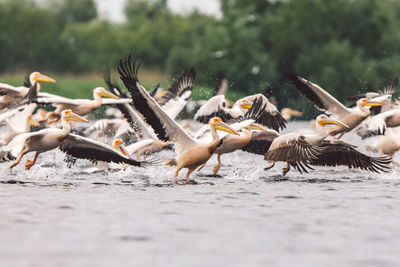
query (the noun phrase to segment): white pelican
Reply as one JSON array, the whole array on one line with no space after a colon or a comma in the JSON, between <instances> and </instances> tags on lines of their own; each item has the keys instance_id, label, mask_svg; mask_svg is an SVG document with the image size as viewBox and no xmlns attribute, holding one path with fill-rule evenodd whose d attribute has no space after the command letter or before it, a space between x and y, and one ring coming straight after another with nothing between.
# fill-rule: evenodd
<instances>
[{"instance_id":1,"label":"white pelican","mask_svg":"<svg viewBox=\"0 0 400 267\"><path fill-rule=\"evenodd\" d=\"M93 90L93 100L85 99L71 99L64 97L51 94L44 93L40 93L36 101L37 103L42 104L50 104L56 107L56 110L47 115L50 117L60 113L63 109L71 109L75 113L81 116L88 114L99 107L103 104L110 104L127 103L131 101L128 99L123 100L114 94L108 91L102 87L98 87ZM101 97L111 98L113 99L104 99Z\"/></svg>"},{"instance_id":2,"label":"white pelican","mask_svg":"<svg viewBox=\"0 0 400 267\"><path fill-rule=\"evenodd\" d=\"M118 69L121 79L131 94L134 107L143 115L147 123L150 124L161 141L170 141L174 144L177 155L177 168L174 177L174 183L179 173L182 168L187 168L186 180L189 182L190 174L198 167L206 162L213 154L219 142L219 137L215 130L226 131L238 135L238 133L227 125L218 117L210 119L209 123L213 139L211 143L204 143L194 139L187 134L177 123L166 114L160 106L140 84L137 75L138 68L136 66L136 59L132 65L130 56L124 60L121 59L119 68Z\"/></svg>"},{"instance_id":3,"label":"white pelican","mask_svg":"<svg viewBox=\"0 0 400 267\"><path fill-rule=\"evenodd\" d=\"M34 132L17 135L9 144L1 149L0 154L0 158L2 161L7 160L17 159L10 167L10 169L18 165L24 155L32 151L36 151L33 161L27 160L25 167L27 171L35 164L39 154L53 149L57 147L68 155L78 158L88 159L92 161L100 161L122 163L126 163L137 166L142 166L143 162L138 162L116 151L112 148L102 143L70 133L71 128L69 122L70 121L77 121L88 122L86 119L74 113L70 110L65 110L61 112L61 118L62 128L49 128Z\"/></svg>"},{"instance_id":4,"label":"white pelican","mask_svg":"<svg viewBox=\"0 0 400 267\"><path fill-rule=\"evenodd\" d=\"M23 86L15 87L4 83L0 83L0 110L4 108L13 103L22 99L27 95L30 90L31 86L36 86L36 92L40 92L40 82L47 82L54 83L57 81L45 75L44 75L39 72L32 72L29 76L30 86Z\"/></svg>"},{"instance_id":5,"label":"white pelican","mask_svg":"<svg viewBox=\"0 0 400 267\"><path fill-rule=\"evenodd\" d=\"M352 168L358 168L375 172L384 172L388 169L387 165L391 162L389 158L380 158L370 157L361 153L353 146L345 142L337 140L324 140L328 135L330 131L323 126L330 124L338 125L346 127L346 125L325 115L319 115L316 119L316 132L307 133L295 132L282 135L275 138L270 145L269 149L265 155L264 159L268 161L271 165L264 169L272 168L277 160L287 162L287 167L283 169L283 176L290 170L290 165L301 171L307 172L307 168L311 167L308 165L323 166L334 166L343 165Z\"/></svg>"},{"instance_id":6,"label":"white pelican","mask_svg":"<svg viewBox=\"0 0 400 267\"><path fill-rule=\"evenodd\" d=\"M295 87L298 90L314 104L316 108L329 114L332 114L332 118L340 121L349 127L337 126L330 129L329 135L334 136L340 133L338 139L342 137L347 132L351 130L357 126L370 115L370 111L368 107L373 106L381 106L385 104L385 101L365 98L362 98L357 101L357 106L353 108L347 108L331 95L327 92L317 85L299 76L296 72L294 64L287 62L279 65L279 70Z\"/></svg>"},{"instance_id":7,"label":"white pelican","mask_svg":"<svg viewBox=\"0 0 400 267\"><path fill-rule=\"evenodd\" d=\"M349 100L354 102L361 98L366 98L371 99L379 97L384 97L391 98L393 95L398 85L398 80L399 79L396 78L389 80L388 84L385 86L383 90L378 92L375 88L370 87L368 88L372 90L365 93L357 94L346 98Z\"/></svg>"},{"instance_id":8,"label":"white pelican","mask_svg":"<svg viewBox=\"0 0 400 267\"><path fill-rule=\"evenodd\" d=\"M283 118L287 121L289 121L293 115L294 116L299 117L303 115L303 112L289 108L290 107L286 107L280 110L281 113Z\"/></svg>"},{"instance_id":9,"label":"white pelican","mask_svg":"<svg viewBox=\"0 0 400 267\"><path fill-rule=\"evenodd\" d=\"M394 154L399 150L400 150L400 139L399 128L389 128L391 129L387 129L387 130L383 136L380 136L379 140L371 145L367 145L366 148L369 151L371 151L379 153L379 156L387 155L391 158L393 158ZM399 166L400 164L400 163L395 161L392 159L392 163Z\"/></svg>"},{"instance_id":10,"label":"white pelican","mask_svg":"<svg viewBox=\"0 0 400 267\"><path fill-rule=\"evenodd\" d=\"M4 144L8 144L16 135L24 133L30 132L32 126L39 126L38 122L32 119L32 114L38 105L32 103L31 104L23 106L24 108L19 112L10 118L8 118L5 122L8 130L0 135L0 143Z\"/></svg>"},{"instance_id":11,"label":"white pelican","mask_svg":"<svg viewBox=\"0 0 400 267\"><path fill-rule=\"evenodd\" d=\"M271 104L265 96L261 94L257 94L245 97L236 101L232 108L227 108L225 97L222 95L218 95L211 98L199 109L195 115L194 119L200 122L205 123L211 118L215 116L221 117L225 121L227 121L244 116L247 110L251 108L254 100L258 98L262 99L265 106L264 112L256 122L263 125L276 130L282 129L286 127L286 120L282 116L275 106Z\"/></svg>"},{"instance_id":12,"label":"white pelican","mask_svg":"<svg viewBox=\"0 0 400 267\"><path fill-rule=\"evenodd\" d=\"M373 116L364 121L363 123L354 130L356 134L360 136L363 139L373 136L378 135L383 135L387 128L392 128L400 126L400 109L393 109Z\"/></svg>"}]
</instances>

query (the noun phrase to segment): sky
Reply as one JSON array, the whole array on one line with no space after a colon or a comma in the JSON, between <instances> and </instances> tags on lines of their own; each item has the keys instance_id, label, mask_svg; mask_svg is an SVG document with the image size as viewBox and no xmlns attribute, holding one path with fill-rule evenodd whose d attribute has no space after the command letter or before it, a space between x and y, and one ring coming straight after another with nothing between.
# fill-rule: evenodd
<instances>
[{"instance_id":1,"label":"sky","mask_svg":"<svg viewBox=\"0 0 400 267\"><path fill-rule=\"evenodd\" d=\"M168 0L168 7L175 12L182 14L190 13L194 9L196 8L202 13L213 15L220 17L221 15L219 1L217 0ZM125 18L123 12L124 4L126 0L95 0L97 4L98 11L101 17L108 19L114 22L123 22Z\"/></svg>"}]
</instances>

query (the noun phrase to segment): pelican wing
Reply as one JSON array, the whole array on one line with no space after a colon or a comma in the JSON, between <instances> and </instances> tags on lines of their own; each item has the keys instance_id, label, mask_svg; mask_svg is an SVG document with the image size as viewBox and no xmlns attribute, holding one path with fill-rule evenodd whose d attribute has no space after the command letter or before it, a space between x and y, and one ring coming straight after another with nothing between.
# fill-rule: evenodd
<instances>
[{"instance_id":1,"label":"pelican wing","mask_svg":"<svg viewBox=\"0 0 400 267\"><path fill-rule=\"evenodd\" d=\"M335 141L329 140L325 140L321 143L322 153L318 157L311 160L310 164L317 166L348 166L348 168L357 168L374 172L386 172L390 169L389 164L391 163L391 159L386 157L371 157L364 154L360 152L352 145L342 141L336 140Z\"/></svg>"},{"instance_id":2,"label":"pelican wing","mask_svg":"<svg viewBox=\"0 0 400 267\"><path fill-rule=\"evenodd\" d=\"M278 69L282 75L290 81L295 87L300 92L306 97L320 110L325 112L329 114L333 114L337 115L341 117L350 113L350 110L347 108L335 98L319 86L301 77L297 74L293 63L289 62L282 62L278 67Z\"/></svg>"},{"instance_id":3,"label":"pelican wing","mask_svg":"<svg viewBox=\"0 0 400 267\"><path fill-rule=\"evenodd\" d=\"M4 161L13 160L17 158L23 147L25 143L26 139L33 135L37 134L37 132L33 132L31 133L26 133L20 134L16 136L5 146L1 148L0 153L0 162Z\"/></svg>"},{"instance_id":4,"label":"pelican wing","mask_svg":"<svg viewBox=\"0 0 400 267\"><path fill-rule=\"evenodd\" d=\"M165 141L171 141L175 144L178 155L184 150L182 149L196 145L195 140L190 137L185 130L178 125L174 120L170 118L160 106L140 84L137 77L138 67L135 60L131 62L131 56L120 61L120 65L118 69L121 79L131 94L132 99L132 103L137 110L143 115L145 120L154 130L160 140Z\"/></svg>"},{"instance_id":5,"label":"pelican wing","mask_svg":"<svg viewBox=\"0 0 400 267\"><path fill-rule=\"evenodd\" d=\"M396 110L390 110L371 117L364 121L362 125L357 128L356 133L363 139L372 136L377 135L381 135L385 133L387 127L393 128L394 127L400 126L400 110L394 109Z\"/></svg>"},{"instance_id":6,"label":"pelican wing","mask_svg":"<svg viewBox=\"0 0 400 267\"><path fill-rule=\"evenodd\" d=\"M130 156L131 155L134 153L138 150L144 147L154 143L156 141L153 139L144 139L130 145L126 147L126 150Z\"/></svg>"},{"instance_id":7,"label":"pelican wing","mask_svg":"<svg viewBox=\"0 0 400 267\"><path fill-rule=\"evenodd\" d=\"M279 161L290 162L301 162L306 164L312 159L317 158L320 152L319 148L310 144L306 141L304 136L298 133L289 133L276 138L272 143L269 150L265 155L265 160Z\"/></svg>"},{"instance_id":8,"label":"pelican wing","mask_svg":"<svg viewBox=\"0 0 400 267\"><path fill-rule=\"evenodd\" d=\"M219 72L217 76L217 84L215 89L214 90L214 96L219 95L225 95L226 92L228 88L228 82L226 78L224 73L223 72Z\"/></svg>"},{"instance_id":9,"label":"pelican wing","mask_svg":"<svg viewBox=\"0 0 400 267\"><path fill-rule=\"evenodd\" d=\"M19 86L21 87L15 87L8 84L2 83L0 83L0 96L9 95L20 95L20 94L28 91L29 87Z\"/></svg>"},{"instance_id":10,"label":"pelican wing","mask_svg":"<svg viewBox=\"0 0 400 267\"><path fill-rule=\"evenodd\" d=\"M254 103L255 99L261 99L262 103L265 107L263 110L263 112L259 114L257 119L256 120L257 123L261 124L277 131L281 130L279 129L284 129L286 126L287 121L286 121L278 110L264 95L260 94L256 94L251 96L245 97Z\"/></svg>"},{"instance_id":11,"label":"pelican wing","mask_svg":"<svg viewBox=\"0 0 400 267\"><path fill-rule=\"evenodd\" d=\"M102 104L120 104L131 103L131 99L129 98L122 98L118 99L108 98L102 98Z\"/></svg>"},{"instance_id":12,"label":"pelican wing","mask_svg":"<svg viewBox=\"0 0 400 267\"><path fill-rule=\"evenodd\" d=\"M269 130L267 131L253 131L252 134L252 138L250 142L245 146L240 149L243 150L243 151L260 155L265 155L269 149L274 139L280 136L281 135L277 132L273 130Z\"/></svg>"},{"instance_id":13,"label":"pelican wing","mask_svg":"<svg viewBox=\"0 0 400 267\"><path fill-rule=\"evenodd\" d=\"M146 167L150 162L144 162L136 161L130 158L115 150L111 147L107 145L97 141L77 135L73 134L69 134L59 146L60 150L69 155L74 157L83 159L87 159L93 162L99 161L119 163L124 163L140 167Z\"/></svg>"},{"instance_id":14,"label":"pelican wing","mask_svg":"<svg viewBox=\"0 0 400 267\"><path fill-rule=\"evenodd\" d=\"M170 87L162 97L157 101L160 106L163 106L167 104L171 101L175 102L174 101L175 98L185 96L185 100L189 97L191 92L193 88L194 82L196 75L194 68L190 68L190 69L185 71L174 81Z\"/></svg>"},{"instance_id":15,"label":"pelican wing","mask_svg":"<svg viewBox=\"0 0 400 267\"><path fill-rule=\"evenodd\" d=\"M223 95L218 95L211 98L203 105L200 108L197 112L194 117L195 120L204 123L208 123L209 120L214 117L219 117L224 121L229 121L233 119L234 118L228 108L226 108L225 96Z\"/></svg>"}]
</instances>

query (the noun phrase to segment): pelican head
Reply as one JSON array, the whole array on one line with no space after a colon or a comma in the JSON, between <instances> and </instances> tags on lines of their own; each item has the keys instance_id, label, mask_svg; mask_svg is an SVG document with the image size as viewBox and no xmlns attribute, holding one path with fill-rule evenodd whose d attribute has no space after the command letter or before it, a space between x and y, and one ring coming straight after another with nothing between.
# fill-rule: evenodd
<instances>
[{"instance_id":1,"label":"pelican head","mask_svg":"<svg viewBox=\"0 0 400 267\"><path fill-rule=\"evenodd\" d=\"M55 83L56 81L56 80L40 73L41 72L32 72L29 77L31 84L33 84L39 82L46 82Z\"/></svg>"},{"instance_id":2,"label":"pelican head","mask_svg":"<svg viewBox=\"0 0 400 267\"><path fill-rule=\"evenodd\" d=\"M366 106L382 106L386 104L386 102L384 101L380 101L372 99L364 98L362 98L357 101L357 105L360 105L365 107Z\"/></svg>"},{"instance_id":3,"label":"pelican head","mask_svg":"<svg viewBox=\"0 0 400 267\"><path fill-rule=\"evenodd\" d=\"M65 110L61 112L62 118L63 118L67 121L74 121L89 122L88 120L72 112L72 110L68 109L69 110Z\"/></svg>"},{"instance_id":4,"label":"pelican head","mask_svg":"<svg viewBox=\"0 0 400 267\"><path fill-rule=\"evenodd\" d=\"M210 119L209 123L212 128L216 130L219 130L227 132L232 134L239 135L240 135L239 133L223 122L221 118L217 117L213 117L215 118Z\"/></svg>"},{"instance_id":5,"label":"pelican head","mask_svg":"<svg viewBox=\"0 0 400 267\"><path fill-rule=\"evenodd\" d=\"M242 109L251 109L251 108L253 104L253 103L246 98L245 98L241 100L239 104Z\"/></svg>"},{"instance_id":6,"label":"pelican head","mask_svg":"<svg viewBox=\"0 0 400 267\"><path fill-rule=\"evenodd\" d=\"M122 144L125 142L121 139L115 139L113 142L113 146L114 150L118 151L119 152L120 152L126 156L129 157L127 152L126 151L122 146Z\"/></svg>"},{"instance_id":7,"label":"pelican head","mask_svg":"<svg viewBox=\"0 0 400 267\"><path fill-rule=\"evenodd\" d=\"M330 118L326 115L324 114L320 114L316 119L316 125L319 125L323 127L328 124L340 126L346 128L350 128L347 125L337 120Z\"/></svg>"},{"instance_id":8,"label":"pelican head","mask_svg":"<svg viewBox=\"0 0 400 267\"><path fill-rule=\"evenodd\" d=\"M102 97L118 99L120 99L119 97L112 93L108 91L103 87L99 87L95 88L93 92L95 96L96 95Z\"/></svg>"},{"instance_id":9,"label":"pelican head","mask_svg":"<svg viewBox=\"0 0 400 267\"><path fill-rule=\"evenodd\" d=\"M255 123L250 124L249 126L243 127L247 129L258 130L263 131L267 131L267 129L266 129L259 124Z\"/></svg>"}]
</instances>

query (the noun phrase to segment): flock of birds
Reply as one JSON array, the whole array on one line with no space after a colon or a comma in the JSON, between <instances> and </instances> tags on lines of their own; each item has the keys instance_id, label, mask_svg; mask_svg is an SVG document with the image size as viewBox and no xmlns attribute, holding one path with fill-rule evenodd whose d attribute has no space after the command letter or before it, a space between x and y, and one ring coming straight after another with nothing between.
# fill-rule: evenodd
<instances>
[{"instance_id":1,"label":"flock of birds","mask_svg":"<svg viewBox=\"0 0 400 267\"><path fill-rule=\"evenodd\" d=\"M86 159L103 165L107 168L147 167L161 164L161 160L154 157L147 160L147 156L165 149L174 149L176 157L163 161L166 166L176 166L173 182L177 182L180 169L187 169L186 182L191 182L190 176L193 171L202 169L213 155L217 155L218 164L213 168L213 174L217 174L221 166L221 155L239 150L264 156L267 163L265 170L272 168L276 162L287 162L282 171L284 176L292 167L301 172L308 172L316 166L344 166L375 172L388 172L391 163L398 164L392 160L393 154L400 149L400 137L396 130L400 123L400 108L391 98L397 86L397 79L391 80L382 92L370 92L352 97L356 105L351 108L346 107L322 88L298 75L293 63L282 62L277 69L290 83L324 113L317 117L313 127L279 135L278 131L284 129L290 114L301 115L298 111L285 110L279 111L265 95L257 94L245 97L232 104L224 95L228 83L221 78L214 96L207 101L193 102L190 98L196 74L193 68L184 71L166 91L157 87L150 93L140 83L138 76L139 66L137 60L128 56L120 61L118 73L129 94L114 84L107 74L104 80L109 90L101 87L93 89L93 100L83 99L72 99L40 91L40 83L57 81L38 72L31 73L23 86L16 87L0 82L0 122L4 126L0 136L0 161L15 160L8 168L16 167L27 153L36 152L32 160L26 160L25 169L29 170L37 161L39 154L57 148L64 152L69 166L73 165L77 159ZM361 152L356 147L339 139L351 130L364 138L380 135L379 141L375 144L367 146L369 150L380 154L374 158ZM201 105L194 117L195 121L206 124L196 132L185 121L180 125L175 119L186 106L192 107ZM104 104L115 104L118 109L108 108L104 114L112 118L100 119L86 127L87 119L83 117ZM47 112L41 106L55 106L55 111Z\"/></svg>"}]
</instances>

